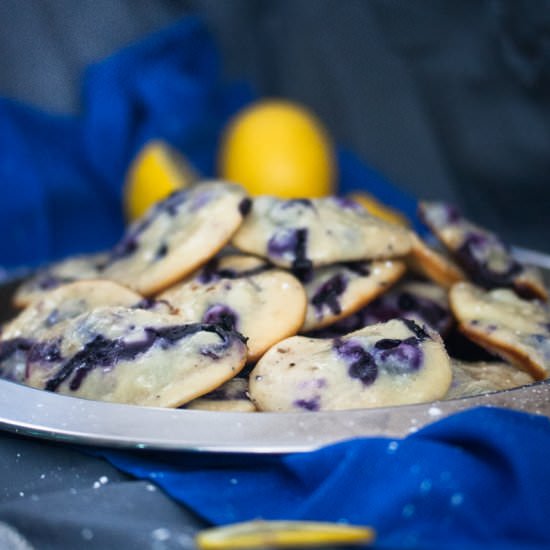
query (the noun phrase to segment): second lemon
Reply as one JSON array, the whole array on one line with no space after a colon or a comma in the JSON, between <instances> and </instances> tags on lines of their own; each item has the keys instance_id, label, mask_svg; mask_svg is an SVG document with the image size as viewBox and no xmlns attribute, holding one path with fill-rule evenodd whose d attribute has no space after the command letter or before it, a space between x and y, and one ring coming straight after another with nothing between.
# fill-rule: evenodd
<instances>
[{"instance_id":1,"label":"second lemon","mask_svg":"<svg viewBox=\"0 0 550 550\"><path fill-rule=\"evenodd\" d=\"M327 132L317 117L304 107L294 102L279 100L264 100L256 103L237 114L225 130L221 145L219 163L220 177L241 184L253 195L267 194L284 198L309 197L321 197L335 192L335 164L333 148Z\"/></svg>"}]
</instances>

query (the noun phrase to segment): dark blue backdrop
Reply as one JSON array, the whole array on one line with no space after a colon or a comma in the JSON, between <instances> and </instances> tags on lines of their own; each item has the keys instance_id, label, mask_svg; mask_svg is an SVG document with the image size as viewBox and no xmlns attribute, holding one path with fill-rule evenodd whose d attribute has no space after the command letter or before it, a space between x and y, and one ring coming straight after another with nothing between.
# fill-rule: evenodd
<instances>
[{"instance_id":1,"label":"dark blue backdrop","mask_svg":"<svg viewBox=\"0 0 550 550\"><path fill-rule=\"evenodd\" d=\"M0 265L7 268L25 265L32 266L79 252L91 252L111 246L123 231L121 200L122 185L129 162L144 143L153 138L162 138L181 150L204 176L215 175L215 156L221 131L230 116L256 97L251 87L243 83L226 83L221 80L219 56L211 37L199 19L187 18L179 23L122 50L88 69L82 84L83 110L79 116L62 116L45 113L11 100L0 98L0 184L2 188L0 207ZM391 184L348 151L338 150L341 191L366 188L414 216L415 200Z\"/></svg>"}]
</instances>

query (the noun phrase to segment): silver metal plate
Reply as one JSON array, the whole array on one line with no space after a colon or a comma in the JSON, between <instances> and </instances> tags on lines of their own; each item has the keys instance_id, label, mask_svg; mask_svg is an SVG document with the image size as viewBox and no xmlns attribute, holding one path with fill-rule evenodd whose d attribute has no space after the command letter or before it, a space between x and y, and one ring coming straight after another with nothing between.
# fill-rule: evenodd
<instances>
[{"instance_id":1,"label":"silver metal plate","mask_svg":"<svg viewBox=\"0 0 550 550\"><path fill-rule=\"evenodd\" d=\"M434 421L454 413L479 406L501 407L550 417L550 381L541 382L520 388L461 399L395 407L327 412L263 413L239 413L178 410L132 406L91 401L59 395L0 380L0 429L45 439L97 446L148 450L268 453L303 452L310 451L331 443L357 437L402 437ZM9 303L0 291L0 317L7 312L1 305ZM542 256L550 267L549 257L534 253L535 257ZM14 287L12 283L3 288L11 292Z\"/></svg>"}]
</instances>

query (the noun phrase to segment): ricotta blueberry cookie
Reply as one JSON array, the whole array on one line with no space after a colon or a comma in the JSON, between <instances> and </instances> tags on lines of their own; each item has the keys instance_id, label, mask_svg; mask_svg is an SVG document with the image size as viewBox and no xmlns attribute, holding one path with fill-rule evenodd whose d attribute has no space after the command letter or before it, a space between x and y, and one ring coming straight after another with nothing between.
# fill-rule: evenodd
<instances>
[{"instance_id":1,"label":"ricotta blueberry cookie","mask_svg":"<svg viewBox=\"0 0 550 550\"><path fill-rule=\"evenodd\" d=\"M367 326L395 319L413 319L427 325L444 336L453 325L453 317L450 310L446 291L433 283L420 281L403 281L355 313L334 323L326 328L311 333L312 336L325 337L331 337L340 336Z\"/></svg>"},{"instance_id":2,"label":"ricotta blueberry cookie","mask_svg":"<svg viewBox=\"0 0 550 550\"><path fill-rule=\"evenodd\" d=\"M247 349L241 335L220 325L200 324L183 324L173 315L166 316L145 310L119 307L102 307L68 321L61 336L39 342L29 350L24 382L33 387L72 396L95 400L159 407L178 407L213 390L238 373L246 363Z\"/></svg>"},{"instance_id":3,"label":"ricotta blueberry cookie","mask_svg":"<svg viewBox=\"0 0 550 550\"><path fill-rule=\"evenodd\" d=\"M301 331L307 332L319 329L353 313L373 300L387 289L405 273L405 264L397 260L380 260L374 261L352 262L328 266L314 269L311 281L304 283L308 300L306 318Z\"/></svg>"},{"instance_id":4,"label":"ricotta blueberry cookie","mask_svg":"<svg viewBox=\"0 0 550 550\"><path fill-rule=\"evenodd\" d=\"M411 232L411 241L412 245L410 253L406 260L412 270L427 278L443 288L449 288L456 283L466 279L465 274L456 263L447 256L431 247L426 243L417 235Z\"/></svg>"},{"instance_id":5,"label":"ricotta blueberry cookie","mask_svg":"<svg viewBox=\"0 0 550 550\"><path fill-rule=\"evenodd\" d=\"M307 280L311 275L311 268L342 262L376 259L389 259L405 255L410 249L409 233L403 227L385 222L368 214L364 208L351 200L334 197L314 199L300 199L286 200L265 196L261 196L254 199L250 214L233 238L233 245L243 251L267 258L280 267L289 268L303 280Z\"/></svg>"},{"instance_id":6,"label":"ricotta blueberry cookie","mask_svg":"<svg viewBox=\"0 0 550 550\"><path fill-rule=\"evenodd\" d=\"M522 297L546 300L549 296L540 274L536 268L523 266L512 255L508 247L493 233L474 224L462 216L457 209L445 203L437 202L425 202L420 204L419 211L421 217L440 241L444 244L474 283L487 289L496 288L514 288Z\"/></svg>"},{"instance_id":7,"label":"ricotta blueberry cookie","mask_svg":"<svg viewBox=\"0 0 550 550\"><path fill-rule=\"evenodd\" d=\"M235 377L213 391L203 396L188 403L184 408L190 410L201 410L219 412L253 412L257 410L254 405L248 397L248 382L245 378Z\"/></svg>"},{"instance_id":8,"label":"ricotta blueberry cookie","mask_svg":"<svg viewBox=\"0 0 550 550\"><path fill-rule=\"evenodd\" d=\"M192 277L161 294L159 298L166 300L176 308L181 319L190 322L218 323L227 327L236 329L246 337L249 351L249 360L254 361L275 343L298 332L304 321L306 310L306 296L303 286L293 275L280 269L274 269L263 260L252 256L238 255L231 255L215 259Z\"/></svg>"},{"instance_id":9,"label":"ricotta blueberry cookie","mask_svg":"<svg viewBox=\"0 0 550 550\"><path fill-rule=\"evenodd\" d=\"M538 380L550 378L550 313L548 307L537 301L528 301L520 298L509 289L498 289L486 291L469 283L459 283L451 289L449 296L451 308L459 324L459 329L470 339L488 351L496 354L525 371Z\"/></svg>"},{"instance_id":10,"label":"ricotta blueberry cookie","mask_svg":"<svg viewBox=\"0 0 550 550\"><path fill-rule=\"evenodd\" d=\"M426 402L442 398L450 387L452 375L449 358L438 334L410 320L392 320L387 323L370 326L337 339L314 339L301 336L292 337L277 344L264 355L250 374L249 391L252 400L261 411L313 411L379 407Z\"/></svg>"},{"instance_id":11,"label":"ricotta blueberry cookie","mask_svg":"<svg viewBox=\"0 0 550 550\"><path fill-rule=\"evenodd\" d=\"M21 337L41 339L65 321L100 306L115 305L130 307L139 304L142 299L141 295L118 284L107 280L91 280L87 281L78 281L64 285L44 294L41 298L34 301L14 319L3 327L0 333L1 339L11 339Z\"/></svg>"},{"instance_id":12,"label":"ricotta blueberry cookie","mask_svg":"<svg viewBox=\"0 0 550 550\"><path fill-rule=\"evenodd\" d=\"M466 362L453 360L451 364L453 373L453 378L450 389L445 398L446 399L454 399L498 391L506 390L530 384L535 381L532 376L510 364L501 362Z\"/></svg>"},{"instance_id":13,"label":"ricotta blueberry cookie","mask_svg":"<svg viewBox=\"0 0 550 550\"><path fill-rule=\"evenodd\" d=\"M64 284L82 280L100 278L100 267L108 257L107 253L98 253L89 255L82 255L68 258L41 269L32 277L23 282L16 291L13 298L14 306L18 308L23 308L27 306L35 300L40 298L46 293Z\"/></svg>"},{"instance_id":14,"label":"ricotta blueberry cookie","mask_svg":"<svg viewBox=\"0 0 550 550\"><path fill-rule=\"evenodd\" d=\"M242 188L236 185L220 182L204 182L171 194L166 200L156 204L140 219L130 226L122 240L114 247L103 267L102 276L125 285L147 296L153 295L170 286L208 261L229 241L250 208L250 202Z\"/></svg>"}]
</instances>

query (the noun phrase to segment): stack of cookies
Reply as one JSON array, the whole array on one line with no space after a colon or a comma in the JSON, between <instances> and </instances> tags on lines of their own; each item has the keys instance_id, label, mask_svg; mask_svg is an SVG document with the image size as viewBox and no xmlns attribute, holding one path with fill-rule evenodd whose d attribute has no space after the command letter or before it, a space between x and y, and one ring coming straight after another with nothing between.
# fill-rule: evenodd
<instances>
[{"instance_id":1,"label":"stack of cookies","mask_svg":"<svg viewBox=\"0 0 550 550\"><path fill-rule=\"evenodd\" d=\"M538 271L519 264L496 236L461 217L452 207L437 203L421 204L420 213L446 252L430 247L408 228L372 217L359 204L342 197L285 200L262 196L251 199L240 186L223 182L200 182L159 202L129 228L118 244L107 252L65 260L42 270L19 287L13 302L23 311L0 332L0 377L37 388L82 398L140 405L223 411L311 411L390 406L459 397L524 385L550 376L550 314L544 303L548 295ZM467 338L479 361L466 363L449 357L458 332Z\"/></svg>"}]
</instances>

